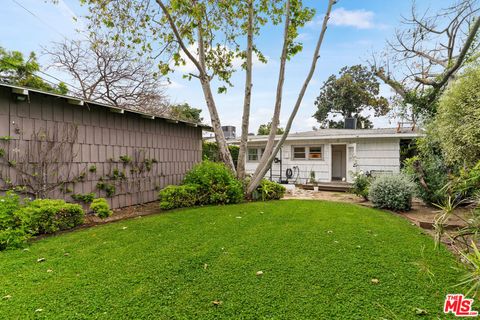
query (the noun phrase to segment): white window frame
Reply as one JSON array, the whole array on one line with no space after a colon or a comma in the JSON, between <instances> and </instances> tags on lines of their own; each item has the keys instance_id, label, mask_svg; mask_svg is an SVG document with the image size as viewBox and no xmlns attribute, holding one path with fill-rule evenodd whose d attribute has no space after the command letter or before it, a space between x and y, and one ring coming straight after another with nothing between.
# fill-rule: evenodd
<instances>
[{"instance_id":1,"label":"white window frame","mask_svg":"<svg viewBox=\"0 0 480 320\"><path fill-rule=\"evenodd\" d=\"M247 148L247 162L258 162L261 156L259 152L259 148ZM256 159L254 160L250 159L250 155L251 156L250 150L255 150L256 154Z\"/></svg>"},{"instance_id":2,"label":"white window frame","mask_svg":"<svg viewBox=\"0 0 480 320\"><path fill-rule=\"evenodd\" d=\"M309 161L323 161L324 159L324 153L325 149L323 144L321 145L296 145L292 146L292 160ZM321 157L319 158L310 158L310 148L320 148L321 150ZM299 158L295 157L295 148L304 148L305 150L305 158Z\"/></svg>"}]
</instances>

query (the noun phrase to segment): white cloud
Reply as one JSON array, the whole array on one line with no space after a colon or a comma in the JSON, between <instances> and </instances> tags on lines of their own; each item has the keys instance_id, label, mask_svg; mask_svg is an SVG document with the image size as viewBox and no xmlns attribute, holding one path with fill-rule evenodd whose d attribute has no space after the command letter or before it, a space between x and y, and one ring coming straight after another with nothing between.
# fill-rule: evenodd
<instances>
[{"instance_id":1,"label":"white cloud","mask_svg":"<svg viewBox=\"0 0 480 320\"><path fill-rule=\"evenodd\" d=\"M362 9L358 10L348 10L344 8L339 8L332 11L331 15L330 24L337 26L344 26L353 27L359 29L370 29L375 27L373 20L375 14L371 11L367 11Z\"/></svg>"}]
</instances>

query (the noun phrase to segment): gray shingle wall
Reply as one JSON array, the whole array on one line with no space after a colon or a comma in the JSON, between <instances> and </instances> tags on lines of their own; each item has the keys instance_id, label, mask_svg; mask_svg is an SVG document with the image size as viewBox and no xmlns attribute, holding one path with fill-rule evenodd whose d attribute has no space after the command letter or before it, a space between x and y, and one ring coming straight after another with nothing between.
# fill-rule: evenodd
<instances>
[{"instance_id":1,"label":"gray shingle wall","mask_svg":"<svg viewBox=\"0 0 480 320\"><path fill-rule=\"evenodd\" d=\"M10 158L16 157L12 150L17 149L20 153L31 152L32 136L42 130L48 132L48 140L56 139L55 134L61 134L66 126L77 128L77 138L73 148L73 161L69 164L62 164L62 170L69 170L72 177L86 171L85 181L72 184L74 193L85 193L94 192L103 197L106 193L95 188L101 176L108 180L107 175L111 175L115 168L126 173L127 179L122 181L109 181L116 186L116 193L109 200L112 207L117 208L157 200L157 189L170 184L177 184L182 180L184 175L193 165L201 160L202 129L181 124L170 123L160 119L151 120L143 118L139 115L130 113L120 114L111 112L107 108L95 105L78 106L69 104L63 99L31 92L29 102L15 102L9 88L0 88L0 136L11 136L12 140L8 144ZM72 200L70 195L56 189L52 196ZM118 159L126 155L133 159L134 163L125 165ZM145 169L144 159L154 160L150 171ZM15 170L10 167L10 179L15 182ZM87 169L91 166L95 166L97 170L94 174Z\"/></svg>"}]
</instances>

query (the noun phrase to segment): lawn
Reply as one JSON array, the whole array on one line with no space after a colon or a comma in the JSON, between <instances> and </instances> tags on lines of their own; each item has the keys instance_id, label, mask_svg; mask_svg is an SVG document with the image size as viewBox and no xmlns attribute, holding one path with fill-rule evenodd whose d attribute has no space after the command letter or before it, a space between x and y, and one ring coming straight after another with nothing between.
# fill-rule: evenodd
<instances>
[{"instance_id":1,"label":"lawn","mask_svg":"<svg viewBox=\"0 0 480 320\"><path fill-rule=\"evenodd\" d=\"M414 308L425 310L428 318L444 317L442 310L445 294L460 291L454 286L459 276L453 256L443 248L434 251L432 239L404 220L389 213L354 205L330 202L289 200L281 201L188 209L104 225L39 240L26 249L0 253L0 307L0 317L10 319L22 318L75 319L89 318L114 319L153 318L160 319L267 318L300 319L403 319L418 318Z\"/></svg>"}]
</instances>

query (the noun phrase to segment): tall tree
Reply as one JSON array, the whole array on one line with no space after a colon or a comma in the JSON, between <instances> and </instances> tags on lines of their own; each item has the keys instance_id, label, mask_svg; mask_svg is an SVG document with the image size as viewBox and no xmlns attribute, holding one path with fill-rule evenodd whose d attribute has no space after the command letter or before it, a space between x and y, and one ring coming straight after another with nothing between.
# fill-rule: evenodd
<instances>
[{"instance_id":1,"label":"tall tree","mask_svg":"<svg viewBox=\"0 0 480 320\"><path fill-rule=\"evenodd\" d=\"M26 61L22 53L18 51L8 51L1 47L0 48L0 82L39 89L45 91L61 94L67 94L68 89L65 83L61 82L57 85L51 84L39 77L36 73L40 72L40 67L35 53L32 51Z\"/></svg>"},{"instance_id":2,"label":"tall tree","mask_svg":"<svg viewBox=\"0 0 480 320\"><path fill-rule=\"evenodd\" d=\"M380 91L380 84L374 74L366 67L359 65L348 67L344 67L339 71L339 76L331 75L323 85L315 102L317 110L313 117L324 127L336 126L335 121L328 117L340 115L342 117L341 122L345 119L354 117L359 119L362 117L361 113L365 111L373 110L376 116L381 116L386 114L389 109L389 104L387 99L379 95Z\"/></svg>"},{"instance_id":3,"label":"tall tree","mask_svg":"<svg viewBox=\"0 0 480 320\"><path fill-rule=\"evenodd\" d=\"M320 49L324 39L331 11L333 6L336 2L336 0L329 0L327 9L323 21L314 51L310 68L298 95L295 104L287 122L284 133L268 156L262 157L258 166L250 182L247 187L247 196L251 195L265 175L286 139L289 133L294 120L302 102L306 91L314 74L319 57ZM279 117L280 110L276 110L275 116ZM276 129L272 125L272 132ZM270 135L269 139L274 140L271 137Z\"/></svg>"},{"instance_id":4,"label":"tall tree","mask_svg":"<svg viewBox=\"0 0 480 320\"><path fill-rule=\"evenodd\" d=\"M385 51L372 56L370 63L375 74L383 81L393 89L397 96L395 100L397 104L400 115L414 121L429 118L435 114L438 99L449 83L466 64L479 58L479 51L480 47L479 36L480 20L479 16L480 8L477 0L460 0L451 5L432 14L428 12L419 13L414 2L412 6L410 16L403 18L402 27L397 29L393 40L388 42Z\"/></svg>"},{"instance_id":5,"label":"tall tree","mask_svg":"<svg viewBox=\"0 0 480 320\"><path fill-rule=\"evenodd\" d=\"M272 123L270 122L266 124L261 124L258 129L257 134L258 135L269 135L271 131ZM283 134L284 133L284 129L280 127L277 127L276 134L277 135Z\"/></svg>"},{"instance_id":6,"label":"tall tree","mask_svg":"<svg viewBox=\"0 0 480 320\"><path fill-rule=\"evenodd\" d=\"M55 43L49 48L43 50L49 55L55 68L68 74L78 88L71 89L73 95L89 100L101 102L123 108L136 110L153 114L164 115L167 111L167 99L164 93L165 81L160 77L152 60L141 57L127 48L120 46L116 46L106 37L97 32L91 34L83 40L67 40Z\"/></svg>"},{"instance_id":7,"label":"tall tree","mask_svg":"<svg viewBox=\"0 0 480 320\"><path fill-rule=\"evenodd\" d=\"M232 85L230 79L239 60L246 73L243 125L248 122L250 106L249 96L252 84L250 79L252 64L251 54L255 53L261 61L266 61L255 42L255 36L259 35L263 26L267 24L272 25L283 23L286 28L282 42L283 46L279 80L280 84L284 73L285 62L301 50L302 46L297 41L299 28L305 25L313 16L313 10L305 7L301 0L274 1L270 0L254 0L245 7L245 1L235 0L169 0L138 0L134 1L124 0L81 0L89 6L91 28L92 32L101 25L109 28L113 39L122 45L132 48L138 48L162 59L159 63L160 70L166 74L188 63L194 71L188 71L183 75L189 79L195 78L199 80L209 112L221 160L227 164L231 169L235 170L222 129L213 91L213 83L222 83L217 89L219 93L227 93L227 87ZM280 105L278 95L272 120L272 131L275 132L278 121ZM319 49L326 27L326 20L320 31L321 37L315 52L315 62L318 58ZM266 156L259 165L268 166L272 163ZM335 1L330 0L327 12L327 17ZM309 73L310 79L316 66L314 62ZM246 141L247 135L242 134L242 146ZM259 183L260 179L252 179L251 185ZM299 107L295 106L293 112L293 119ZM241 44L246 36L246 48ZM283 91L283 84L279 86L278 92ZM299 94L303 98L304 88ZM273 138L269 142L273 147Z\"/></svg>"},{"instance_id":8,"label":"tall tree","mask_svg":"<svg viewBox=\"0 0 480 320\"><path fill-rule=\"evenodd\" d=\"M178 104L170 105L168 108L168 115L175 119L189 121L189 122L200 123L204 120L201 116L201 114L202 110L200 109L191 107L188 103L181 103L183 104Z\"/></svg>"}]
</instances>

